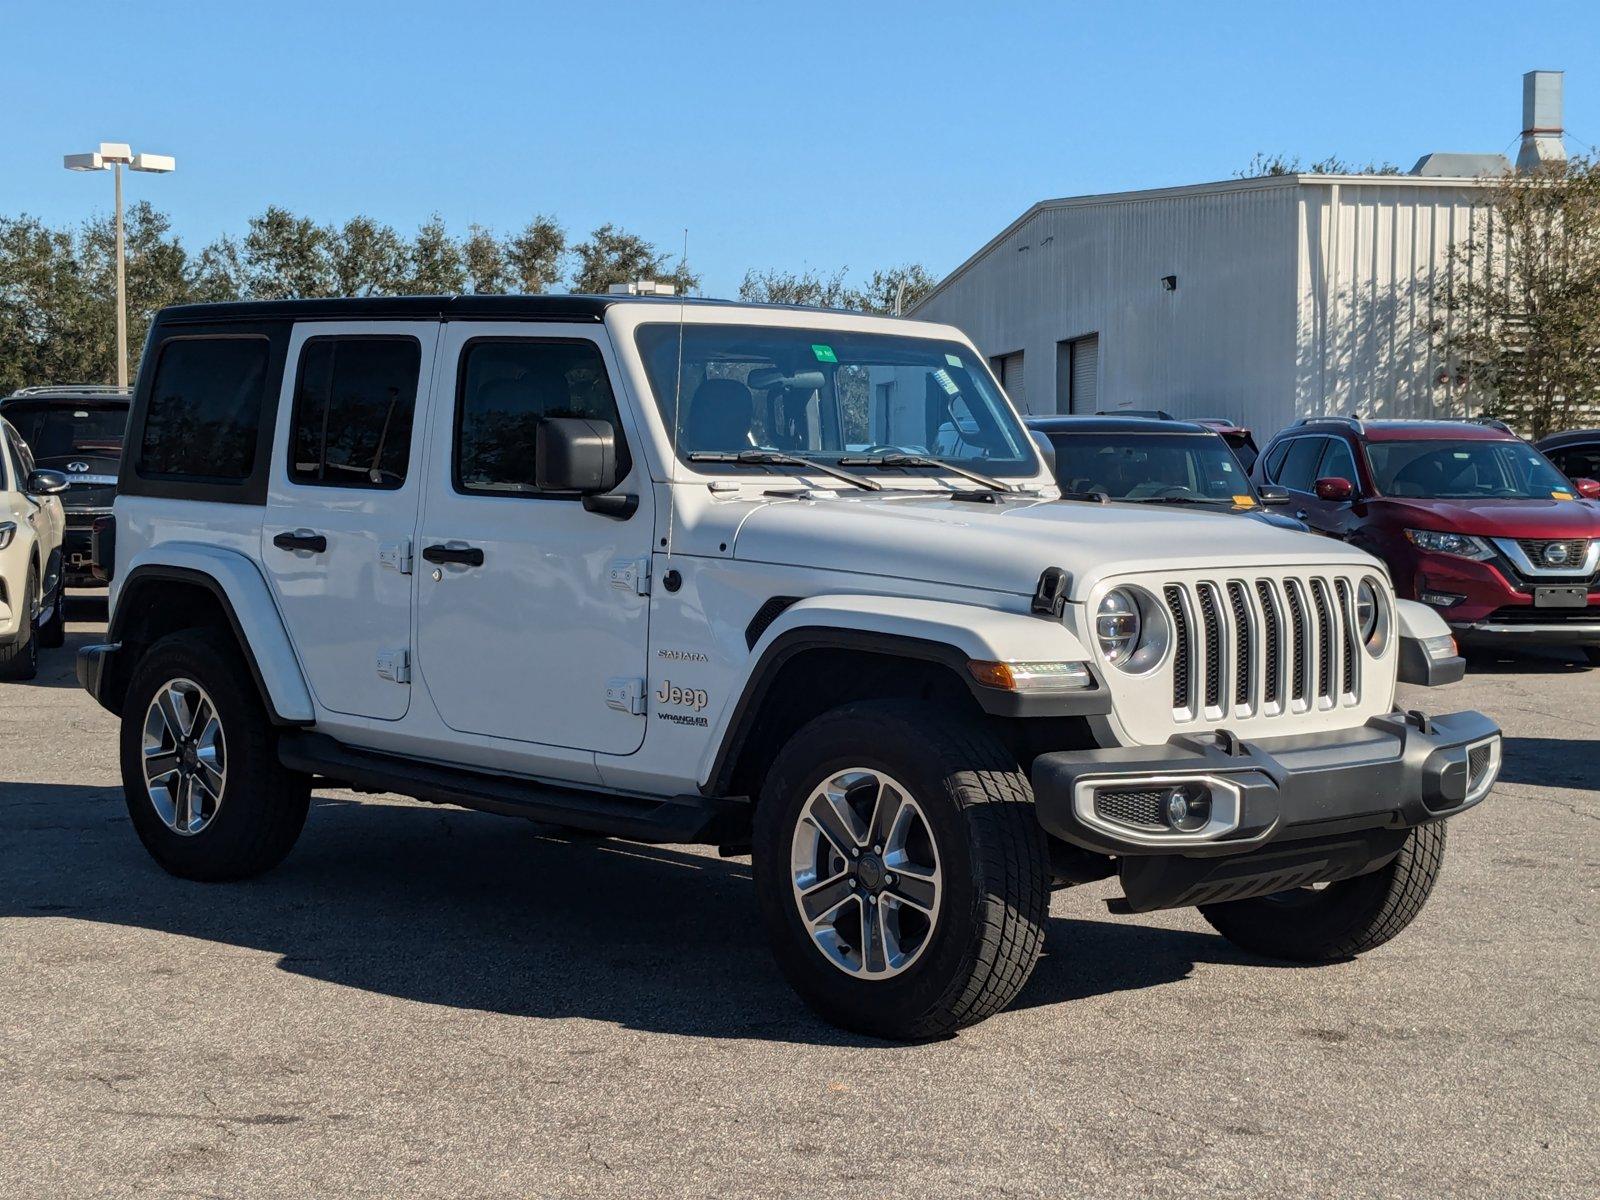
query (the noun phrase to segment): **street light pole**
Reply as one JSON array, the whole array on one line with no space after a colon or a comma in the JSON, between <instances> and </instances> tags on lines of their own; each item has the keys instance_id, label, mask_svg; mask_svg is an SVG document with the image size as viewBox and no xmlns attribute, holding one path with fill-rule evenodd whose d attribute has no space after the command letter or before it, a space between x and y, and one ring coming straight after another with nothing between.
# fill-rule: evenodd
<instances>
[{"instance_id":1,"label":"street light pole","mask_svg":"<svg viewBox=\"0 0 1600 1200\"><path fill-rule=\"evenodd\" d=\"M117 385L122 388L128 387L128 368L122 168L126 164L131 170L152 173L171 173L176 167L172 156L133 153L127 143L101 143L98 151L64 156L63 164L67 169L80 172L110 170L114 173L115 215L114 219L115 237L116 329Z\"/></svg>"}]
</instances>

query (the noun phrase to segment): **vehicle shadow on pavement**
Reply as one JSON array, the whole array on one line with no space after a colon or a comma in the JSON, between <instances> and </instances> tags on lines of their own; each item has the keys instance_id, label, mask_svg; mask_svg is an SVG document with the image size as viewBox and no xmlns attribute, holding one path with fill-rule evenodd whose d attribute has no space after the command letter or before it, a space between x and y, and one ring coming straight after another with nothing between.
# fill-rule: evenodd
<instances>
[{"instance_id":1,"label":"vehicle shadow on pavement","mask_svg":"<svg viewBox=\"0 0 1600 1200\"><path fill-rule=\"evenodd\" d=\"M1585 789L1595 788L1600 782L1600 739L1525 737L1505 737L1500 782Z\"/></svg>"},{"instance_id":2,"label":"vehicle shadow on pavement","mask_svg":"<svg viewBox=\"0 0 1600 1200\"><path fill-rule=\"evenodd\" d=\"M275 954L283 971L422 1003L540 1018L585 1017L645 1031L846 1046L887 1045L839 1031L811 1015L788 988L770 958L754 904L748 863L614 841L571 838L528 823L459 810L316 796L303 838L284 864L258 879L230 884L198 884L167 876L137 844L119 788L0 782L0 818L11 833L0 845L0 918L67 917L163 932ZM1053 920L1044 959L1017 1004L1032 1007L1182 979L1196 962L1247 961L1218 937L1116 922Z\"/></svg>"}]
</instances>

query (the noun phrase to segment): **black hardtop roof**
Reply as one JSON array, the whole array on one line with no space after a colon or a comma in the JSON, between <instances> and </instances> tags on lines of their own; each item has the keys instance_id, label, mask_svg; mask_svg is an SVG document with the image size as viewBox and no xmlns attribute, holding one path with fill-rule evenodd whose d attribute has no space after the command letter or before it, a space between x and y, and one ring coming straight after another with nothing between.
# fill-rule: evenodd
<instances>
[{"instance_id":1,"label":"black hardtop roof","mask_svg":"<svg viewBox=\"0 0 1600 1200\"><path fill-rule=\"evenodd\" d=\"M1185 421L1143 417L1090 415L1057 415L1053 416L1031 416L1026 418L1027 427L1047 433L1108 433L1115 432L1138 433L1164 433L1221 436L1208 427Z\"/></svg>"},{"instance_id":2,"label":"black hardtop roof","mask_svg":"<svg viewBox=\"0 0 1600 1200\"><path fill-rule=\"evenodd\" d=\"M600 322L611 306L642 304L675 311L679 306L741 308L790 311L847 312L802 305L764 304L697 297L573 294L473 294L388 297L346 297L282 300L238 301L170 306L159 311L158 323L182 323L279 320L397 320L500 319L557 322Z\"/></svg>"},{"instance_id":3,"label":"black hardtop roof","mask_svg":"<svg viewBox=\"0 0 1600 1200\"><path fill-rule=\"evenodd\" d=\"M1560 448L1568 445L1600 442L1600 428L1576 429L1548 435L1534 444L1539 448Z\"/></svg>"}]
</instances>

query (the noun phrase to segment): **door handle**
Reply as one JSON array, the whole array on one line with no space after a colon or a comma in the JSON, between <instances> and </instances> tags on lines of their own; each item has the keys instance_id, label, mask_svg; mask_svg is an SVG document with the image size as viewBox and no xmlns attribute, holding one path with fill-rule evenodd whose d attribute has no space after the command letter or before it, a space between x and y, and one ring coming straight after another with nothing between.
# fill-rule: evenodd
<instances>
[{"instance_id":1,"label":"door handle","mask_svg":"<svg viewBox=\"0 0 1600 1200\"><path fill-rule=\"evenodd\" d=\"M325 536L306 529L298 529L292 532L283 532L274 536L273 543L275 547L286 550L319 553L325 552L327 548L327 540Z\"/></svg>"},{"instance_id":2,"label":"door handle","mask_svg":"<svg viewBox=\"0 0 1600 1200\"><path fill-rule=\"evenodd\" d=\"M1298 509L1295 514L1296 518L1302 521L1308 520L1309 514L1307 510L1303 509Z\"/></svg>"},{"instance_id":3,"label":"door handle","mask_svg":"<svg viewBox=\"0 0 1600 1200\"><path fill-rule=\"evenodd\" d=\"M481 548L462 545L434 544L423 548L422 555L426 561L437 564L455 564L474 567L482 566L484 561L484 553Z\"/></svg>"}]
</instances>

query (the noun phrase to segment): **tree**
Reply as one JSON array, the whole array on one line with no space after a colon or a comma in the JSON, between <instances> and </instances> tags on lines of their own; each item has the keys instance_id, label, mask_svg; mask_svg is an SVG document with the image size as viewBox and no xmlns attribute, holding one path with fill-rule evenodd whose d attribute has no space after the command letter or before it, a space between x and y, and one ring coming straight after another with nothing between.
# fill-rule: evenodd
<instances>
[{"instance_id":1,"label":"tree","mask_svg":"<svg viewBox=\"0 0 1600 1200\"><path fill-rule=\"evenodd\" d=\"M1493 186L1472 219L1469 236L1451 248L1451 271L1440 274L1435 302L1449 317L1435 326L1438 345L1451 364L1436 380L1455 402L1476 407L1481 415L1499 416L1536 438L1600 413L1600 162L1580 156L1529 174L1507 173Z\"/></svg>"},{"instance_id":2,"label":"tree","mask_svg":"<svg viewBox=\"0 0 1600 1200\"><path fill-rule=\"evenodd\" d=\"M746 302L803 305L827 308L858 310L864 306L863 293L847 284L847 269L841 268L826 276L808 268L798 273L769 269L765 271L748 270L740 286L739 297Z\"/></svg>"},{"instance_id":3,"label":"tree","mask_svg":"<svg viewBox=\"0 0 1600 1200\"><path fill-rule=\"evenodd\" d=\"M34 217L0 218L0 393L37 383L105 380L109 374L99 370L100 360L110 363L112 330L101 331L98 347L94 339L84 337L83 317L89 303L72 233L49 229Z\"/></svg>"},{"instance_id":4,"label":"tree","mask_svg":"<svg viewBox=\"0 0 1600 1200\"><path fill-rule=\"evenodd\" d=\"M339 282L334 271L330 231L305 217L298 217L277 206L271 206L260 215L251 219L242 249L245 294L252 299L278 299L329 296L338 293Z\"/></svg>"},{"instance_id":5,"label":"tree","mask_svg":"<svg viewBox=\"0 0 1600 1200\"><path fill-rule=\"evenodd\" d=\"M682 294L698 288L700 280L682 261L675 267L669 265L670 256L639 236L626 232L609 222L592 231L589 240L574 247L577 263L572 280L572 290L579 293L604 293L610 284L644 280L673 283Z\"/></svg>"},{"instance_id":6,"label":"tree","mask_svg":"<svg viewBox=\"0 0 1600 1200\"><path fill-rule=\"evenodd\" d=\"M538 214L521 231L506 242L505 255L508 267L518 291L529 294L546 292L555 287L562 277L569 253L566 233L552 217Z\"/></svg>"},{"instance_id":7,"label":"tree","mask_svg":"<svg viewBox=\"0 0 1600 1200\"><path fill-rule=\"evenodd\" d=\"M512 284L505 246L488 228L475 223L469 227L468 235L461 245L461 256L470 291L476 294L502 294L511 290Z\"/></svg>"},{"instance_id":8,"label":"tree","mask_svg":"<svg viewBox=\"0 0 1600 1200\"><path fill-rule=\"evenodd\" d=\"M411 250L411 274L405 289L413 294L454 294L466 290L467 270L461 246L450 236L441 216L435 214L419 228Z\"/></svg>"},{"instance_id":9,"label":"tree","mask_svg":"<svg viewBox=\"0 0 1600 1200\"><path fill-rule=\"evenodd\" d=\"M1299 156L1288 156L1280 152L1270 156L1258 151L1244 170L1234 172L1234 178L1249 178L1283 176L1298 174L1329 175L1402 175L1400 167L1386 160L1382 163L1370 162L1364 165L1357 165L1335 156L1329 156L1304 166Z\"/></svg>"},{"instance_id":10,"label":"tree","mask_svg":"<svg viewBox=\"0 0 1600 1200\"><path fill-rule=\"evenodd\" d=\"M327 230L332 272L336 281L337 294L349 296L394 295L402 291L411 270L406 246L392 227L380 224L365 216L350 218L341 228Z\"/></svg>"},{"instance_id":11,"label":"tree","mask_svg":"<svg viewBox=\"0 0 1600 1200\"><path fill-rule=\"evenodd\" d=\"M874 271L865 291L863 309L869 312L893 315L900 315L933 290L937 280L920 264L913 263Z\"/></svg>"}]
</instances>

